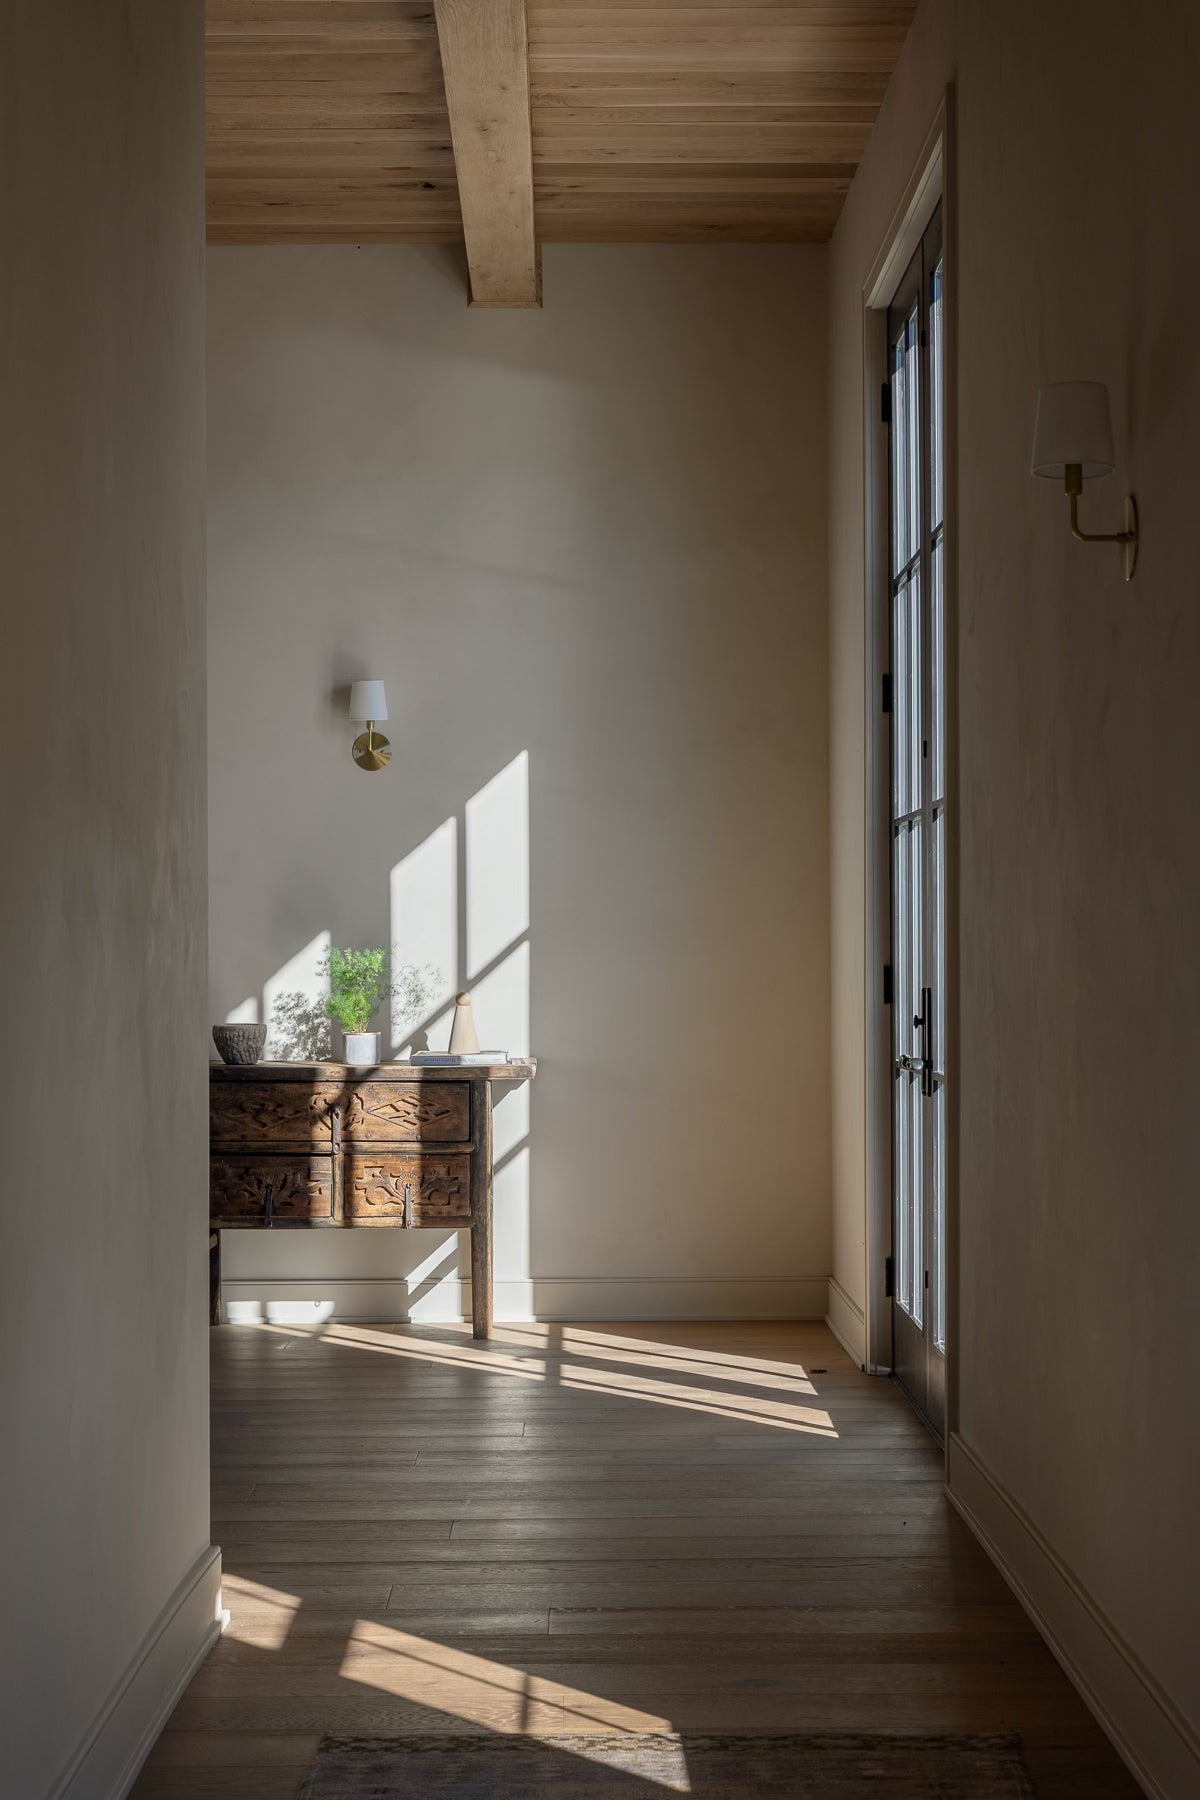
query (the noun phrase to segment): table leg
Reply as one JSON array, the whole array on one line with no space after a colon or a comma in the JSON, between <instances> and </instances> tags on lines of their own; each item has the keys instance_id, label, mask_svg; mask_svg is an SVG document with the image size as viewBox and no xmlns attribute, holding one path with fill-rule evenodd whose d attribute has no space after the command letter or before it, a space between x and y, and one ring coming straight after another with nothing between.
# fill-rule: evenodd
<instances>
[{"instance_id":1,"label":"table leg","mask_svg":"<svg viewBox=\"0 0 1200 1800\"><path fill-rule=\"evenodd\" d=\"M493 1180L492 1168L493 1150L491 1082L472 1083L472 1104L474 1149L471 1180L471 1253L473 1338L486 1341L491 1335L493 1311L493 1263L492 1240Z\"/></svg>"}]
</instances>

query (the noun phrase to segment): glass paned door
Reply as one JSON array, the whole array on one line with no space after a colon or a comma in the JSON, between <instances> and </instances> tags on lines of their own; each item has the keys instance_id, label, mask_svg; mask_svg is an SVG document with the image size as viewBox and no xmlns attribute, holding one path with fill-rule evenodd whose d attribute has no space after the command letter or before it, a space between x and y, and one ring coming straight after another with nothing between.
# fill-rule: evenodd
<instances>
[{"instance_id":1,"label":"glass paned door","mask_svg":"<svg viewBox=\"0 0 1200 1800\"><path fill-rule=\"evenodd\" d=\"M939 207L887 314L889 387L891 707L891 938L893 1069L893 1340L895 1374L940 1435L944 1427L946 1326L945 805L945 683L943 581L944 485L944 377L943 266Z\"/></svg>"}]
</instances>

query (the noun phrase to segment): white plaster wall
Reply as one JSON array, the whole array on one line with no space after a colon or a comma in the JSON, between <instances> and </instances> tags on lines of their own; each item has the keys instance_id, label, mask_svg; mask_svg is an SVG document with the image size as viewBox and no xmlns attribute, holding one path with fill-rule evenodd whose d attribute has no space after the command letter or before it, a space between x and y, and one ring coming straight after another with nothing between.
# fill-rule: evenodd
<instances>
[{"instance_id":1,"label":"white plaster wall","mask_svg":"<svg viewBox=\"0 0 1200 1800\"><path fill-rule=\"evenodd\" d=\"M56 1792L137 1656L153 1651L72 1792L101 1794L201 1642L203 1629L150 1635L208 1550L204 993L205 835L204 831L202 13L198 0L71 0L71 4L7 6L0 31L0 349L3 416L0 510L4 637L0 797L5 864L0 903L9 1032L0 1116L4 1155L4 1288L0 1317L0 1538L5 1548L0 1704L0 1792L25 1800Z\"/></svg>"},{"instance_id":2,"label":"white plaster wall","mask_svg":"<svg viewBox=\"0 0 1200 1800\"><path fill-rule=\"evenodd\" d=\"M864 1016L861 288L948 80L956 84L959 192L959 591L961 1012L961 1136L958 1433L1122 1641L1126 1669L1140 1669L1195 1746L1200 1740L1200 1660L1193 1654L1200 1372L1192 1320L1200 1241L1200 1144L1194 1124L1200 973L1192 947L1200 890L1195 813L1200 771L1194 695L1200 648L1193 497L1200 372L1195 350L1197 123L1200 17L1181 0L1138 18L1120 4L954 6L924 1L835 237L831 254L831 638L834 975L835 1275L862 1302ZM1087 487L1084 525L1115 530L1127 485L1138 493L1145 541L1135 583L1123 585L1117 552L1071 541L1061 494L1027 474L1038 383L1080 375L1109 382L1119 459L1118 477Z\"/></svg>"},{"instance_id":3,"label":"white plaster wall","mask_svg":"<svg viewBox=\"0 0 1200 1800\"><path fill-rule=\"evenodd\" d=\"M210 253L210 451L211 1005L213 1018L265 1005L277 985L303 980L306 945L395 941L402 957L439 967L443 999L470 984L483 1038L542 1058L536 1088L497 1107L498 1311L565 1316L823 1312L828 1261L828 938L823 249L550 247L542 312L470 312L455 256L437 249L222 249ZM457 1241L379 1233L224 1234L227 1298L239 1303L443 1316L461 1306ZM361 673L388 680L394 760L386 774L357 771L338 685Z\"/></svg>"}]
</instances>

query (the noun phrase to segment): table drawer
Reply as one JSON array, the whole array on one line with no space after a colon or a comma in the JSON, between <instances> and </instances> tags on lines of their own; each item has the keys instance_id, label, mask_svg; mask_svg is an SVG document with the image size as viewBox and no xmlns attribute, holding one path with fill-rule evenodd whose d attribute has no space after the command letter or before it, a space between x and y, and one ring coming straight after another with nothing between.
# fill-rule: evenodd
<instances>
[{"instance_id":1,"label":"table drawer","mask_svg":"<svg viewBox=\"0 0 1200 1800\"><path fill-rule=\"evenodd\" d=\"M336 1083L248 1082L212 1085L210 1092L210 1137L212 1144L332 1144L334 1114L341 1090Z\"/></svg>"},{"instance_id":2,"label":"table drawer","mask_svg":"<svg viewBox=\"0 0 1200 1800\"><path fill-rule=\"evenodd\" d=\"M275 1156L230 1156L210 1159L210 1218L215 1222L258 1224L311 1220L333 1220L333 1161L331 1157Z\"/></svg>"},{"instance_id":3,"label":"table drawer","mask_svg":"<svg viewBox=\"0 0 1200 1800\"><path fill-rule=\"evenodd\" d=\"M349 1154L345 1162L345 1223L357 1225L465 1225L470 1223L470 1181L471 1159L468 1155L410 1157Z\"/></svg>"},{"instance_id":4,"label":"table drawer","mask_svg":"<svg viewBox=\"0 0 1200 1800\"><path fill-rule=\"evenodd\" d=\"M385 1080L358 1082L343 1100L342 1129L346 1144L418 1142L467 1143L471 1137L469 1084L465 1082L439 1082Z\"/></svg>"}]
</instances>

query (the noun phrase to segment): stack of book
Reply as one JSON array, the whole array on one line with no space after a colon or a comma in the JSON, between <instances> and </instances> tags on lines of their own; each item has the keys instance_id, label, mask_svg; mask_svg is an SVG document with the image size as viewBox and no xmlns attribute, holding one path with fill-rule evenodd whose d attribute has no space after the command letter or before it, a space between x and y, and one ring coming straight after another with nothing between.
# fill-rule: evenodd
<instances>
[{"instance_id":1,"label":"stack of book","mask_svg":"<svg viewBox=\"0 0 1200 1800\"><path fill-rule=\"evenodd\" d=\"M418 1066L441 1067L471 1066L507 1063L510 1059L507 1052L479 1050L463 1053L437 1053L426 1051L413 1052L410 1057L411 1064Z\"/></svg>"}]
</instances>

